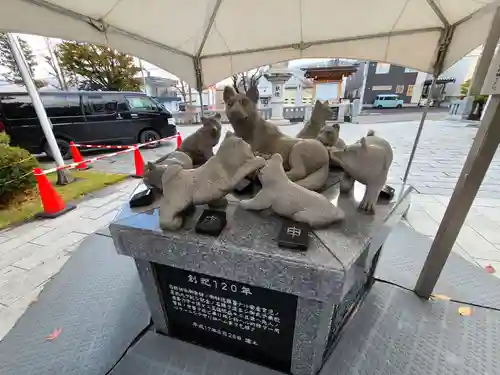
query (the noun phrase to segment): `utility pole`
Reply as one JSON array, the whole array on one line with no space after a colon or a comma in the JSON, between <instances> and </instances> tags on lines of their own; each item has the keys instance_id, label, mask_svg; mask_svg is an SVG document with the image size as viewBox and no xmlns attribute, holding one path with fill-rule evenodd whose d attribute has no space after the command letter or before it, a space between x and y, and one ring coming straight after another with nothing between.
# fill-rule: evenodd
<instances>
[{"instance_id":1,"label":"utility pole","mask_svg":"<svg viewBox=\"0 0 500 375\"><path fill-rule=\"evenodd\" d=\"M12 33L7 33L7 37L11 51L18 67L24 83L33 103L34 108L38 117L43 131L53 157L58 167L64 166L65 164L53 133L51 124L47 116L43 105L27 64L24 56L21 50L18 39ZM65 170L61 170L57 172L58 176L57 185L63 185L67 184L73 180L71 174Z\"/></svg>"}]
</instances>

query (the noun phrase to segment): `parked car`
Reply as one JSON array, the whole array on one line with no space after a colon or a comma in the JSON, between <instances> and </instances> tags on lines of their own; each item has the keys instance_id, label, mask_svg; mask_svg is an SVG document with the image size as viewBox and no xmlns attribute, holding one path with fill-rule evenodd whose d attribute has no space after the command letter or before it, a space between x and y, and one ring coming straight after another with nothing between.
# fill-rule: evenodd
<instances>
[{"instance_id":1,"label":"parked car","mask_svg":"<svg viewBox=\"0 0 500 375\"><path fill-rule=\"evenodd\" d=\"M403 106L404 100L400 99L398 95L394 94L384 94L382 95L377 95L373 103L373 107L376 108L402 108Z\"/></svg>"},{"instance_id":2,"label":"parked car","mask_svg":"<svg viewBox=\"0 0 500 375\"><path fill-rule=\"evenodd\" d=\"M86 144L121 144L126 145L142 143L174 135L177 131L172 113L144 93L136 92L41 92L40 96L48 116L53 126L53 131L62 154L65 159L70 157L70 141ZM4 128L11 138L11 144L19 146L35 154L45 152L50 156L50 151L30 97L27 93L0 93L0 128Z\"/></svg>"}]
</instances>

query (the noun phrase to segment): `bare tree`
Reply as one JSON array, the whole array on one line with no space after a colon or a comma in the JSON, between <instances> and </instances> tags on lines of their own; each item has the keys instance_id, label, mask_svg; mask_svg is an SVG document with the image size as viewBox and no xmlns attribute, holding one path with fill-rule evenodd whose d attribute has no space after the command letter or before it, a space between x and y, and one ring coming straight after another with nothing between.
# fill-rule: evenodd
<instances>
[{"instance_id":1,"label":"bare tree","mask_svg":"<svg viewBox=\"0 0 500 375\"><path fill-rule=\"evenodd\" d=\"M175 86L172 86L173 89L178 93L179 93L182 98L183 102L186 103L190 102L192 101L188 100L190 88L188 84L180 80L179 80Z\"/></svg>"},{"instance_id":2,"label":"bare tree","mask_svg":"<svg viewBox=\"0 0 500 375\"><path fill-rule=\"evenodd\" d=\"M253 87L257 87L260 79L263 75L266 69L267 71L267 66L258 68L252 71L239 73L232 75L231 79L232 79L234 89L239 93L246 93L249 89Z\"/></svg>"},{"instance_id":3,"label":"bare tree","mask_svg":"<svg viewBox=\"0 0 500 375\"><path fill-rule=\"evenodd\" d=\"M47 47L48 52L48 56L45 56L45 60L51 68L53 70L48 74L57 80L57 89L68 91L68 86L64 74L60 67L57 55L54 52L49 38L45 38L45 43Z\"/></svg>"}]
</instances>

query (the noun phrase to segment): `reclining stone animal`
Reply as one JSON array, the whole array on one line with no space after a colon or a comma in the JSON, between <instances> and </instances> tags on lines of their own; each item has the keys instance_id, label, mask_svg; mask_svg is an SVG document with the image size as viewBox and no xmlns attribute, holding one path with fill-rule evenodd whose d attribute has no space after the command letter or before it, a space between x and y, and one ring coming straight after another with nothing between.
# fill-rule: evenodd
<instances>
[{"instance_id":1,"label":"reclining stone animal","mask_svg":"<svg viewBox=\"0 0 500 375\"><path fill-rule=\"evenodd\" d=\"M219 142L221 134L221 115L218 113L210 117L201 117L202 126L195 132L186 138L183 141L179 150L189 155L193 162L194 167L204 164L209 158L213 156L213 147L217 145Z\"/></svg>"},{"instance_id":2,"label":"reclining stone animal","mask_svg":"<svg viewBox=\"0 0 500 375\"><path fill-rule=\"evenodd\" d=\"M344 172L344 177L340 184L341 192L349 192L353 187L355 180L366 186L365 194L359 206L360 210L370 213L374 213L375 207L381 190L386 182L388 174L393 158L393 152L389 143L384 139L376 136L373 131L369 131L367 135L354 144L349 145L342 149L332 147L329 151L331 159L343 168Z\"/></svg>"},{"instance_id":3,"label":"reclining stone animal","mask_svg":"<svg viewBox=\"0 0 500 375\"><path fill-rule=\"evenodd\" d=\"M253 154L250 145L229 131L215 155L204 164L196 169L184 169L179 165L157 166L152 163L148 163L144 181L148 186L159 189L160 182L163 195L159 208L160 228L168 230L177 230L183 225L182 213L189 207L193 205L206 204L220 199L233 189L244 177L265 165L265 160ZM156 168L165 168L161 176L161 182L157 180L158 173Z\"/></svg>"},{"instance_id":4,"label":"reclining stone animal","mask_svg":"<svg viewBox=\"0 0 500 375\"><path fill-rule=\"evenodd\" d=\"M307 121L303 128L296 136L296 138L308 139L313 139L317 138L321 130L326 124L326 120L330 119L333 115L333 112L329 106L326 100L323 104L318 99L315 103L311 116L310 120Z\"/></svg>"},{"instance_id":5,"label":"reclining stone animal","mask_svg":"<svg viewBox=\"0 0 500 375\"><path fill-rule=\"evenodd\" d=\"M257 110L256 103L258 96L255 89L248 90L247 95L237 94L231 86L225 86L223 98L226 105L226 113L236 134L251 145L253 151L259 155L269 157L275 153L279 153L283 159L287 177L299 185L311 190L318 190L323 187L327 179L329 171L329 159L327 150L320 142L314 139L300 139L288 137L279 130L277 126L262 119Z\"/></svg>"},{"instance_id":6,"label":"reclining stone animal","mask_svg":"<svg viewBox=\"0 0 500 375\"><path fill-rule=\"evenodd\" d=\"M325 197L317 192L311 191L293 182L288 179L283 168L283 161L281 155L277 153L266 161L266 165L259 171L259 178L262 184L262 188L254 198L240 201L240 206L245 209L250 210L261 210L270 208L278 214L296 221L308 223L312 227L321 227L342 220L345 216L343 211L339 208L335 206Z\"/></svg>"}]
</instances>

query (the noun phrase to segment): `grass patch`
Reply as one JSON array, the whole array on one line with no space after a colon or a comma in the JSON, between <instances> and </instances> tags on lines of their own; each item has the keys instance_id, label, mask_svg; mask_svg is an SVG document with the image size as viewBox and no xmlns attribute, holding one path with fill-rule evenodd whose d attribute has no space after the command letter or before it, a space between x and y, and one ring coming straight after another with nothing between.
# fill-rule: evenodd
<instances>
[{"instance_id":1,"label":"grass patch","mask_svg":"<svg viewBox=\"0 0 500 375\"><path fill-rule=\"evenodd\" d=\"M106 173L94 171L72 171L71 173L77 180L70 184L63 186L54 185L58 177L55 173L47 176L65 202L73 201L89 193L119 182L128 177L127 175ZM37 188L35 188L24 193L11 200L8 205L0 206L0 229L31 219L38 213L43 211Z\"/></svg>"}]
</instances>

